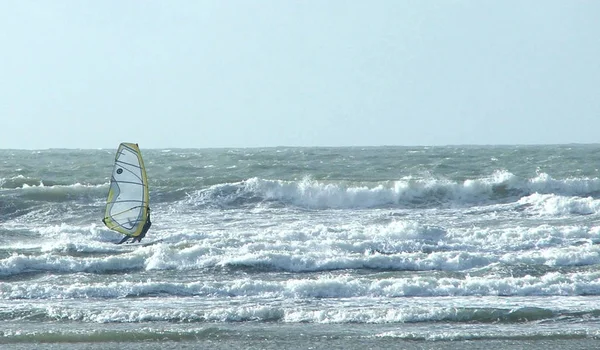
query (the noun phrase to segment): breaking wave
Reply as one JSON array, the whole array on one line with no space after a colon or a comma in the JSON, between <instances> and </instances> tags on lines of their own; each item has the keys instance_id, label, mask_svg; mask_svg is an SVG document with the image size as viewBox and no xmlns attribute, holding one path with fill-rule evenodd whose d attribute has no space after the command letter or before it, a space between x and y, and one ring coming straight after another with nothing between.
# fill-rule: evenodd
<instances>
[{"instance_id":1,"label":"breaking wave","mask_svg":"<svg viewBox=\"0 0 600 350\"><path fill-rule=\"evenodd\" d=\"M409 208L420 207L428 208L449 205L463 206L514 202L531 195L553 195L565 197L595 197L600 195L600 178L576 178L557 180L544 173L530 179L522 179L508 172L498 171L489 177L477 179L469 179L461 182L444 179L407 178L399 180L370 183L336 182L319 181L308 178L297 181L271 180L252 178L242 182L221 184L193 192L189 195L188 202L194 205L232 207L267 202L272 202L314 209L343 208L405 207Z\"/></svg>"}]
</instances>

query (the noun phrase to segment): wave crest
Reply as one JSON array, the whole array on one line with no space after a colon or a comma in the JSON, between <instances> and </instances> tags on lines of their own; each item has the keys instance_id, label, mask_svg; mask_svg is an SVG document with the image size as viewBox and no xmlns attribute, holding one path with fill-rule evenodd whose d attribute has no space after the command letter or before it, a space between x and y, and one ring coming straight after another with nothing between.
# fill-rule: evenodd
<instances>
[{"instance_id":1,"label":"wave crest","mask_svg":"<svg viewBox=\"0 0 600 350\"><path fill-rule=\"evenodd\" d=\"M559 180L543 173L531 179L520 178L509 172L497 171L488 177L459 181L440 178L418 178L408 177L394 181L368 182L355 182L343 181L331 182L309 178L293 181L252 178L241 182L216 185L191 193L187 199L188 203L201 206L234 207L266 202L274 204L296 206L309 209L398 207L415 208L428 208L455 205L463 206L486 204L516 202L521 198L535 194L550 194L566 196L591 196L600 194L600 178L572 178Z\"/></svg>"}]
</instances>

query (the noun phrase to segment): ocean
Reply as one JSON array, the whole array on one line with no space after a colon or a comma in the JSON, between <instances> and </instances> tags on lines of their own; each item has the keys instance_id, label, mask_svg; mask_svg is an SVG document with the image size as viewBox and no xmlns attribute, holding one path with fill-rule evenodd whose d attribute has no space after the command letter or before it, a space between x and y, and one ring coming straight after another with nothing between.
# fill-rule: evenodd
<instances>
[{"instance_id":1,"label":"ocean","mask_svg":"<svg viewBox=\"0 0 600 350\"><path fill-rule=\"evenodd\" d=\"M600 145L393 147L200 149L146 149L140 145L148 173L153 224L141 246L116 245L122 236L108 229L101 223L116 149L0 150L0 349L424 349L592 349L600 347Z\"/></svg>"}]
</instances>

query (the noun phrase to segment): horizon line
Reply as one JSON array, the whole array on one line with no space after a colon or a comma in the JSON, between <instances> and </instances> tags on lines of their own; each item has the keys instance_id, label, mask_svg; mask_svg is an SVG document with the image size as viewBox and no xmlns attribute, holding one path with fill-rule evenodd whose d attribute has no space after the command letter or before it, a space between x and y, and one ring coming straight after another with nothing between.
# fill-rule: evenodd
<instances>
[{"instance_id":1,"label":"horizon line","mask_svg":"<svg viewBox=\"0 0 600 350\"><path fill-rule=\"evenodd\" d=\"M246 146L242 147L238 146L202 147L182 147L178 146L174 147L140 147L141 149L154 150L199 149L209 150L238 149L267 149L290 148L387 148L402 148L425 147L511 147L509 146L517 147L528 146L526 147L545 146L585 146L600 145L600 142L596 143L586 143L572 142L570 143L516 143L512 144L508 143L488 144L451 144L429 145L424 144L406 145L363 145L323 146L295 146L289 145L267 146ZM35 148L0 148L3 151L17 150L32 151L55 150L109 150L116 149L119 146L114 147L57 147Z\"/></svg>"}]
</instances>

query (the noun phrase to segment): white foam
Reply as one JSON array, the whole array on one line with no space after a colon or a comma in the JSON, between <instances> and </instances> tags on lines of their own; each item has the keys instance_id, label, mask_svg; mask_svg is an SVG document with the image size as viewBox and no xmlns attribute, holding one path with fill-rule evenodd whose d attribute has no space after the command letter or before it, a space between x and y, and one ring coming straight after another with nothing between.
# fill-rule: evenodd
<instances>
[{"instance_id":1,"label":"white foam","mask_svg":"<svg viewBox=\"0 0 600 350\"><path fill-rule=\"evenodd\" d=\"M454 202L459 204L480 203L492 203L497 199L513 198L517 199L523 195L527 196L534 193L568 196L579 196L600 191L600 180L596 178L570 178L557 180L546 174L542 173L531 179L524 179L504 170L497 170L489 176L458 182L441 178L417 178L410 176L396 181L368 182L363 183L318 181L307 177L297 181L271 180L254 178L238 183L216 185L193 194L190 199L191 203L205 205L211 202L222 205L244 198L258 198L268 201L280 201L302 207L313 208L368 208L395 205L438 205L442 202Z\"/></svg>"},{"instance_id":2,"label":"white foam","mask_svg":"<svg viewBox=\"0 0 600 350\"><path fill-rule=\"evenodd\" d=\"M361 303L376 302L378 298L419 297L513 296L576 296L595 295L600 293L600 272L578 272L568 273L550 272L541 276L533 276L527 275L523 277L495 276L472 277L468 275L463 278L430 276L394 277L387 277L376 280L348 275L335 275L312 278L297 277L282 281L267 281L248 278L217 279L194 282L169 282L148 280L138 282L132 281L108 282L75 282L68 285L43 281L35 281L4 283L0 285L0 299L35 299L118 298L164 294L174 297L194 296L228 298L228 297L292 299L302 300L352 298L367 298ZM40 269L52 269L57 272L66 271L71 272L75 271L88 272L110 271L108 266L99 266L91 261L84 266L79 266L72 262L64 270L47 261L36 266L22 257L11 257L10 261L15 269L20 268L24 271L32 267ZM112 265L114 271L121 269L126 270L126 266L141 266L142 262L135 254L118 259L112 258L104 263Z\"/></svg>"},{"instance_id":3,"label":"white foam","mask_svg":"<svg viewBox=\"0 0 600 350\"><path fill-rule=\"evenodd\" d=\"M600 212L600 200L589 197L564 196L553 194L545 194L535 193L522 198L517 203L524 205L530 205L533 207L528 211L532 211L540 215L549 216L565 216L574 214L579 215L585 215L594 214Z\"/></svg>"},{"instance_id":4,"label":"white foam","mask_svg":"<svg viewBox=\"0 0 600 350\"><path fill-rule=\"evenodd\" d=\"M599 263L598 246L584 243L596 240L600 227L588 227L580 225L562 226L543 224L537 226L455 227L448 230L436 226L424 225L414 220L395 220L378 224L338 221L329 225L319 224L307 226L303 220L285 222L276 227L256 228L241 220L225 230L204 231L154 230L153 237L162 239L163 243L133 249L126 254L116 255L129 247L113 245L118 235L94 224L83 226L63 224L34 227L34 231L42 238L10 245L15 252L11 257L0 260L0 275L5 276L34 271L80 272L93 270L98 272L131 269L164 270L189 270L209 268L250 268L269 271L312 272L351 269L360 269L426 271L434 270L455 271L467 271L497 264L529 264L553 266L589 265ZM99 258L85 254L112 253L112 258ZM41 254L18 253L24 249L38 249ZM135 262L130 264L120 260L132 256Z\"/></svg>"},{"instance_id":5,"label":"white foam","mask_svg":"<svg viewBox=\"0 0 600 350\"><path fill-rule=\"evenodd\" d=\"M309 323L332 324L363 323L386 324L400 323L411 324L426 322L481 323L494 324L499 320L520 323L527 320L533 321L553 318L568 308L573 313L592 313L597 309L593 301L574 298L573 300L546 298L543 301L516 297L507 302L503 308L493 307L498 303L496 299L486 298L464 298L458 297L453 299L432 297L424 298L400 298L389 301L371 298L339 299L330 303L325 300L297 300L290 302L286 300L266 299L259 301L238 300L234 302L209 298L182 297L170 299L166 304L155 298L137 298L117 299L110 303L96 299L86 299L86 303L77 303L73 300L29 301L25 303L12 302L10 310L17 315L41 315L54 320L68 320L101 323L133 323L158 321L181 322L211 322L278 321L286 323ZM380 336L393 336L398 333L384 333ZM405 324L402 331L408 331L410 326ZM0 304L1 309L9 304Z\"/></svg>"}]
</instances>

